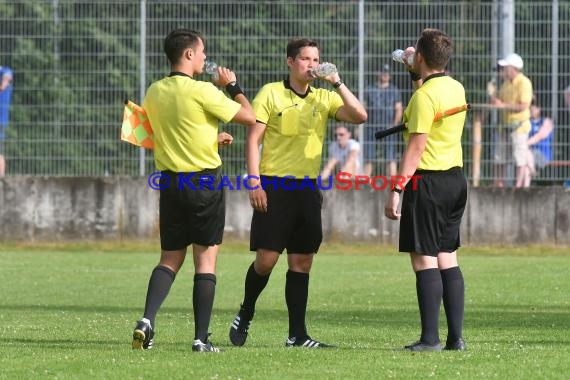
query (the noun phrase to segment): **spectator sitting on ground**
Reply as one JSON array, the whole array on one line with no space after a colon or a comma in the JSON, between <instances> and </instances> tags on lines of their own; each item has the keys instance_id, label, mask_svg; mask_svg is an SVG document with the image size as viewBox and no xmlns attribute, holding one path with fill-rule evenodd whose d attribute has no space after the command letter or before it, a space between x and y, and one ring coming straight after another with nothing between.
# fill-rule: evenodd
<instances>
[{"instance_id":1,"label":"spectator sitting on ground","mask_svg":"<svg viewBox=\"0 0 570 380\"><path fill-rule=\"evenodd\" d=\"M344 172L352 174L358 174L360 171L360 144L355 140L351 138L351 133L347 127L341 125L336 128L335 133L335 141L330 144L328 150L329 159L322 172L320 177L327 177L338 167L340 172Z\"/></svg>"},{"instance_id":2,"label":"spectator sitting on ground","mask_svg":"<svg viewBox=\"0 0 570 380\"><path fill-rule=\"evenodd\" d=\"M531 129L527 143L530 148L533 162L533 172L534 174L539 170L545 167L553 158L552 148L554 124L550 117L541 116L541 108L537 103L533 103L530 109L531 119L530 117Z\"/></svg>"}]
</instances>

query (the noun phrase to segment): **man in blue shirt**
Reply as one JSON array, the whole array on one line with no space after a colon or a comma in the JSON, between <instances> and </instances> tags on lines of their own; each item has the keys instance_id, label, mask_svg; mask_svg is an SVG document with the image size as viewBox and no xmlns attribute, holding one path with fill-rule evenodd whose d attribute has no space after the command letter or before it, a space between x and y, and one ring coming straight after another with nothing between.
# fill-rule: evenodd
<instances>
[{"instance_id":1,"label":"man in blue shirt","mask_svg":"<svg viewBox=\"0 0 570 380\"><path fill-rule=\"evenodd\" d=\"M11 101L12 89L12 70L8 67L4 66L0 66L0 177L4 177L6 165L4 155L4 142L6 135L6 130L9 120L9 109Z\"/></svg>"},{"instance_id":2,"label":"man in blue shirt","mask_svg":"<svg viewBox=\"0 0 570 380\"><path fill-rule=\"evenodd\" d=\"M376 146L375 133L401 123L403 107L400 90L396 86L391 83L390 66L386 63L379 72L377 84L366 89L364 95L364 101L369 115L368 124L365 128L364 145L364 174L371 177L376 159ZM398 141L401 141L401 136L392 135L383 139L381 143L383 148L383 160L386 166L386 174L391 175L397 175L397 160L399 159L397 151L398 145Z\"/></svg>"}]
</instances>

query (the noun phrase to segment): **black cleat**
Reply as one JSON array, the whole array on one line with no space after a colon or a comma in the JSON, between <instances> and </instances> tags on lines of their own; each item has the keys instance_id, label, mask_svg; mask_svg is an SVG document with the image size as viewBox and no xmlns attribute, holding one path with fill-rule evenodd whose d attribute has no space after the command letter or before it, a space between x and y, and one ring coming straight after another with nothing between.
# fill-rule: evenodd
<instances>
[{"instance_id":1,"label":"black cleat","mask_svg":"<svg viewBox=\"0 0 570 380\"><path fill-rule=\"evenodd\" d=\"M288 347L295 347L318 348L335 348L336 346L323 343L312 339L308 335L303 339L298 339L295 337L290 337L286 339L285 346Z\"/></svg>"},{"instance_id":2,"label":"black cleat","mask_svg":"<svg viewBox=\"0 0 570 380\"><path fill-rule=\"evenodd\" d=\"M231 342L234 346L243 346L245 343L248 335L248 331L251 325L251 318L247 319L243 317L244 313L244 309L240 307L240 311L238 313L235 317L231 325L229 333L229 337Z\"/></svg>"},{"instance_id":3,"label":"black cleat","mask_svg":"<svg viewBox=\"0 0 570 380\"><path fill-rule=\"evenodd\" d=\"M213 352L217 353L222 351L220 349L212 345L210 342L206 341L205 343L198 339L197 339L193 341L192 350L192 351L197 352Z\"/></svg>"},{"instance_id":4,"label":"black cleat","mask_svg":"<svg viewBox=\"0 0 570 380\"><path fill-rule=\"evenodd\" d=\"M425 351L441 351L442 347L440 343L439 342L435 344L431 345L423 342L422 341L418 341L410 345L405 346L404 349L416 352Z\"/></svg>"},{"instance_id":5,"label":"black cleat","mask_svg":"<svg viewBox=\"0 0 570 380\"><path fill-rule=\"evenodd\" d=\"M459 338L459 339L452 343L446 343L444 350L464 351L466 350L466 345L463 339L461 338Z\"/></svg>"},{"instance_id":6,"label":"black cleat","mask_svg":"<svg viewBox=\"0 0 570 380\"><path fill-rule=\"evenodd\" d=\"M142 320L138 320L136 326L133 332L132 349L147 350L152 349L153 343L154 332L149 322Z\"/></svg>"}]
</instances>

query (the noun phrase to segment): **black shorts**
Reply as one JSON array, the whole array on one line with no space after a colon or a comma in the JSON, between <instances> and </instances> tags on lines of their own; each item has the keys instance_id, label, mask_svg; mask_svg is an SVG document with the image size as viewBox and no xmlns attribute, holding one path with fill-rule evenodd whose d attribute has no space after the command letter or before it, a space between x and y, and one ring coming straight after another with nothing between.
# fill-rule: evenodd
<instances>
[{"instance_id":1,"label":"black shorts","mask_svg":"<svg viewBox=\"0 0 570 380\"><path fill-rule=\"evenodd\" d=\"M302 181L306 185L306 181L300 180L260 176L267 195L268 209L266 214L254 210L251 226L250 241L251 252L260 249L270 250L282 253L285 248L288 253L294 253L309 254L317 252L322 241L322 226L321 213L323 197L315 181L312 187L303 186L301 190L299 188ZM278 186L268 185L273 178L278 182Z\"/></svg>"},{"instance_id":2,"label":"black shorts","mask_svg":"<svg viewBox=\"0 0 570 380\"><path fill-rule=\"evenodd\" d=\"M159 206L160 232L161 246L162 250L181 250L194 243L199 245L210 246L221 244L225 223L225 199L223 187L219 186L221 181L221 168L216 168L194 173L177 173L165 170L162 174L168 176L169 182L165 189L161 188Z\"/></svg>"},{"instance_id":3,"label":"black shorts","mask_svg":"<svg viewBox=\"0 0 570 380\"><path fill-rule=\"evenodd\" d=\"M454 252L460 245L460 225L467 199L467 183L461 168L456 167L445 171L435 171L419 170L414 174L422 177L416 180L416 189L413 189L413 181L409 181L406 186L402 202L399 244L399 252L413 252L429 256L436 256L441 252Z\"/></svg>"}]
</instances>

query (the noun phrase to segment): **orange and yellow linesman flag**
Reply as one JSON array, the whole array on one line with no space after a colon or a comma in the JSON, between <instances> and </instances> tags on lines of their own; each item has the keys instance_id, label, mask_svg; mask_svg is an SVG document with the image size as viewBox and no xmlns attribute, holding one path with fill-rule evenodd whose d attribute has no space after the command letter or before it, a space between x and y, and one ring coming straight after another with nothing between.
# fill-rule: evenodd
<instances>
[{"instance_id":1,"label":"orange and yellow linesman flag","mask_svg":"<svg viewBox=\"0 0 570 380\"><path fill-rule=\"evenodd\" d=\"M124 110L123 121L121 131L121 140L126 141L134 145L143 147L149 149L154 149L154 134L147 116L143 108L136 104L126 99Z\"/></svg>"}]
</instances>

